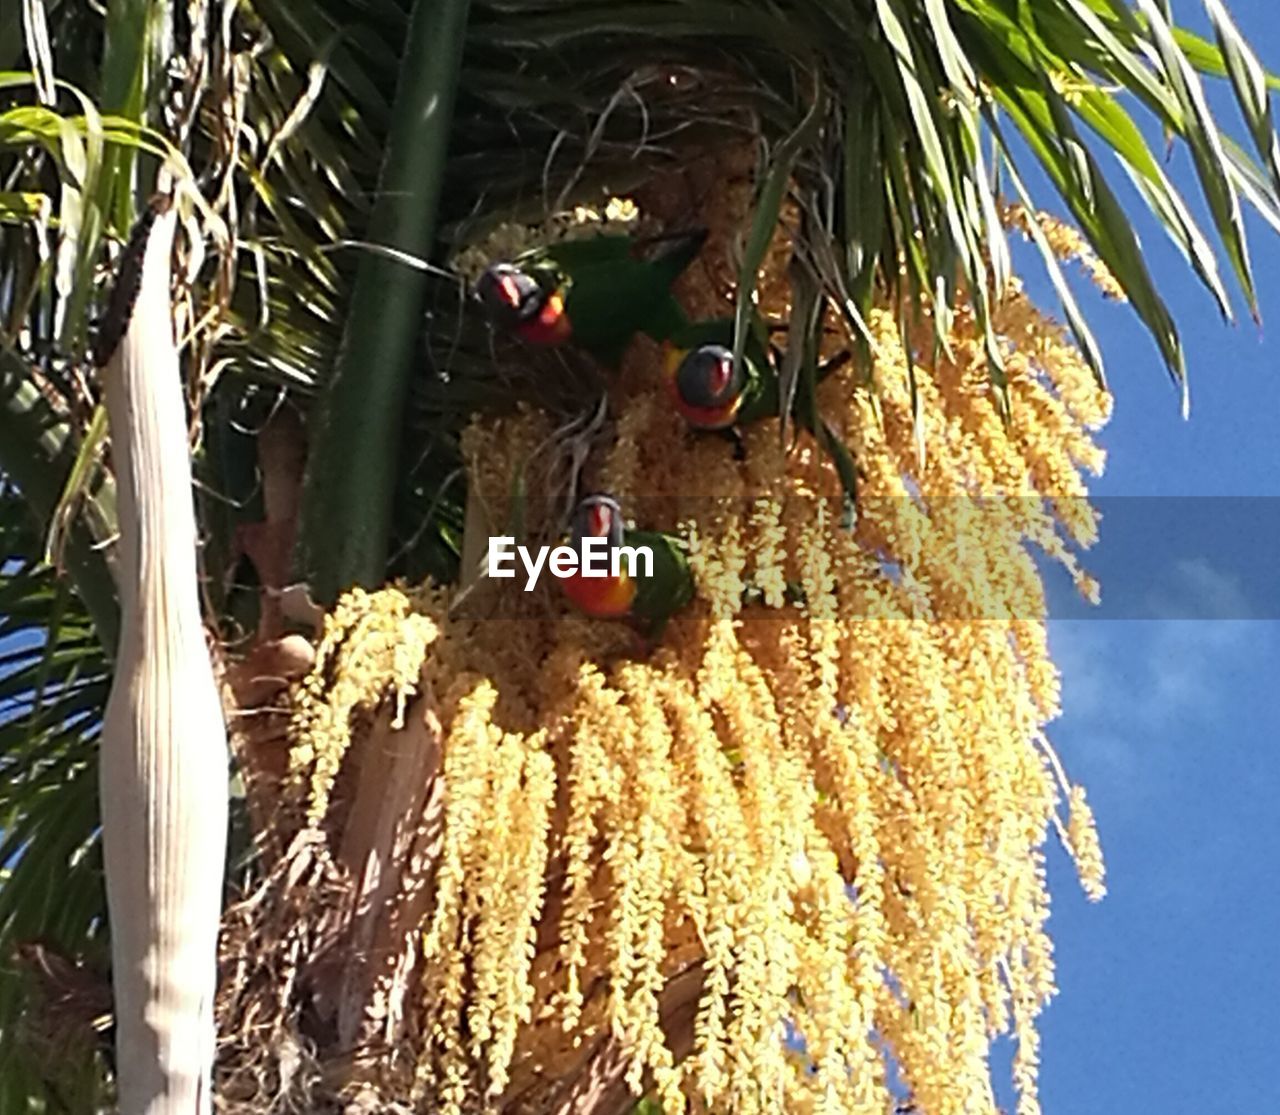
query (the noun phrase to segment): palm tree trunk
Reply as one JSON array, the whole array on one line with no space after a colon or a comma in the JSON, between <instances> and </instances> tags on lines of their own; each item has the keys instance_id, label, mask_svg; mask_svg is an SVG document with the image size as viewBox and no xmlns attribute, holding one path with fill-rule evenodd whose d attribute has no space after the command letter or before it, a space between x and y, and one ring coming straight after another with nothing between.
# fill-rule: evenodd
<instances>
[{"instance_id":1,"label":"palm tree trunk","mask_svg":"<svg viewBox=\"0 0 1280 1115\"><path fill-rule=\"evenodd\" d=\"M314 599L328 605L350 585L377 586L384 579L395 491L399 478L399 453L408 389L418 370L414 356L423 321L428 276L392 259L368 253L360 261L336 367L313 424L302 506L300 562ZM416 0L410 16L376 206L370 218L367 240L425 260L431 255L436 240L436 215L444 178L454 98L466 35L469 0Z\"/></svg>"},{"instance_id":2,"label":"palm tree trunk","mask_svg":"<svg viewBox=\"0 0 1280 1115\"><path fill-rule=\"evenodd\" d=\"M216 953L227 828L227 744L224 720L201 620L196 573L196 535L184 409L170 307L170 255L177 214L165 206L125 257L117 294L124 332L105 366L105 387L119 504L119 559L122 626L115 676L102 732L100 780L117 1032L118 1090L122 1115L189 1115L211 1112L210 1071L214 1048L213 1007ZM137 293L129 316L130 289Z\"/></svg>"}]
</instances>

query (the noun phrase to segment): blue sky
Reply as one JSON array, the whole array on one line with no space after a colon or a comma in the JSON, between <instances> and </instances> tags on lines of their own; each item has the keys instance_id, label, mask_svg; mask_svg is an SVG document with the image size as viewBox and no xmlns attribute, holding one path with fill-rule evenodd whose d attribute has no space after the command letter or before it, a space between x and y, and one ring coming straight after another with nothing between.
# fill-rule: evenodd
<instances>
[{"instance_id":1,"label":"blue sky","mask_svg":"<svg viewBox=\"0 0 1280 1115\"><path fill-rule=\"evenodd\" d=\"M1061 993L1043 1017L1042 1102L1047 1115L1280 1112L1280 868L1279 625L1280 445L1280 239L1256 219L1250 225L1264 325L1223 326L1212 303L1159 232L1141 220L1137 228L1184 335L1192 381L1192 417L1185 423L1153 345L1125 308L1090 307L1117 400L1116 415L1102 439L1110 454L1106 475L1094 485L1103 509L1102 540L1087 563L1102 576L1103 612L1150 619L1054 619L1050 639L1063 671L1065 712L1051 734L1071 773L1086 785L1098 818L1109 870L1109 896L1096 907L1083 900L1064 855L1052 856L1053 919ZM1280 73L1280 15L1275 0L1228 0L1229 9L1269 69ZM1174 15L1191 26L1206 27L1199 0L1174 0ZM1197 193L1185 153L1176 154L1172 173L1189 197ZM1063 593L1057 615L1085 615ZM1031 283L1046 306L1054 304L1045 284ZM1233 127L1224 99L1213 100ZM1227 496L1272 497L1232 503Z\"/></svg>"}]
</instances>

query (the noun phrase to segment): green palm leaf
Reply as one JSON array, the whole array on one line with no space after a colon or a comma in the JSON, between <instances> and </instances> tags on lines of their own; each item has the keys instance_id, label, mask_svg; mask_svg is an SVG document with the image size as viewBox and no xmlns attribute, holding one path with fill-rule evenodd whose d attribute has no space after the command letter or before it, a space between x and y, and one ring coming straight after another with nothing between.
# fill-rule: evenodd
<instances>
[{"instance_id":1,"label":"green palm leaf","mask_svg":"<svg viewBox=\"0 0 1280 1115\"><path fill-rule=\"evenodd\" d=\"M55 1071L41 1070L30 1042L41 1040L50 1020L33 1013L31 973L18 962L17 947L35 941L86 960L106 979L105 907L97 817L96 739L109 682L109 664L91 617L77 596L40 559L40 536L25 499L11 484L0 483L0 871L0 956L0 1076L9 1097L3 1110L17 1110L17 1096L50 1096L55 1103L70 1103L74 1091L79 1110L93 1110L102 1076L90 1038L60 1050L67 1062Z\"/></svg>"}]
</instances>

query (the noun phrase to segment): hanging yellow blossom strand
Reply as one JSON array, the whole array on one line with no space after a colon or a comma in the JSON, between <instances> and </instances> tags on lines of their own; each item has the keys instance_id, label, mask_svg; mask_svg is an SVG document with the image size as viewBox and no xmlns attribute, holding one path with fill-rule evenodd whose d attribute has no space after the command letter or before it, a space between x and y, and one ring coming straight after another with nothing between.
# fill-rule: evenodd
<instances>
[{"instance_id":1,"label":"hanging yellow blossom strand","mask_svg":"<svg viewBox=\"0 0 1280 1115\"><path fill-rule=\"evenodd\" d=\"M392 588L373 594L357 589L347 594L327 617L313 669L296 696L290 734L295 742L290 752L290 771L296 776L309 771L310 787L307 816L315 824L325 815L334 780L352 739L353 719L371 713L389 696L394 703L393 727L402 728L406 701L416 690L419 672L429 647L437 637L438 627L403 590Z\"/></svg>"}]
</instances>

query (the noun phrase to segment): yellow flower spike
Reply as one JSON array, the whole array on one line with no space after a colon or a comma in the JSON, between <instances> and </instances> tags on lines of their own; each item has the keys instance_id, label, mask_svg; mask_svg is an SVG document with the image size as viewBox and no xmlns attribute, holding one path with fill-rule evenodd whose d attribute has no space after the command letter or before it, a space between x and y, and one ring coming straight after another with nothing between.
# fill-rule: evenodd
<instances>
[{"instance_id":1,"label":"yellow flower spike","mask_svg":"<svg viewBox=\"0 0 1280 1115\"><path fill-rule=\"evenodd\" d=\"M579 205L570 210L550 215L541 225L525 225L509 222L497 225L481 239L460 249L450 261L454 270L473 283L491 263L512 260L527 250L568 239L579 239L602 234L626 233L642 220L642 213L631 199L611 198L603 209Z\"/></svg>"},{"instance_id":2,"label":"yellow flower spike","mask_svg":"<svg viewBox=\"0 0 1280 1115\"><path fill-rule=\"evenodd\" d=\"M1071 852L1075 860L1083 889L1091 900L1097 901L1106 895L1105 870L1095 820L1082 787L1074 786L1070 790L1068 832Z\"/></svg>"},{"instance_id":3,"label":"yellow flower spike","mask_svg":"<svg viewBox=\"0 0 1280 1115\"><path fill-rule=\"evenodd\" d=\"M309 821L317 824L326 811L333 782L352 739L352 718L374 712L389 694L393 705L392 727L402 727L406 701L417 689L419 674L429 650L440 632L435 620L414 611L409 595L395 587L371 594L357 588L348 593L326 619L324 632L311 673L303 680L290 727L291 740L290 771L295 778L310 771Z\"/></svg>"}]
</instances>

